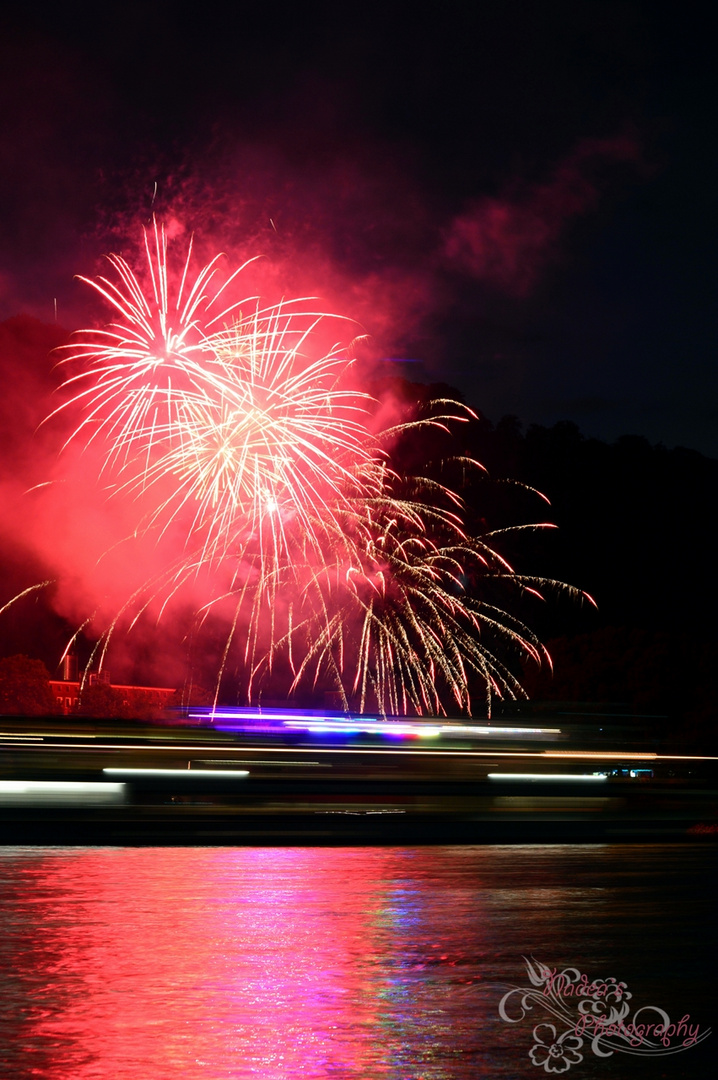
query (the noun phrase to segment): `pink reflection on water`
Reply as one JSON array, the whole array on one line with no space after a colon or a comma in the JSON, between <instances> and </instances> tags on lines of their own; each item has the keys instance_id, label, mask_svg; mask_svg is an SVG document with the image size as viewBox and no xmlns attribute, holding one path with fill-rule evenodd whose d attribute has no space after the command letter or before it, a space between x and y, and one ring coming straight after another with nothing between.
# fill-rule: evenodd
<instances>
[{"instance_id":1,"label":"pink reflection on water","mask_svg":"<svg viewBox=\"0 0 718 1080\"><path fill-rule=\"evenodd\" d=\"M54 1080L135 1080L215 1080L258 1076L271 1080L290 1078L383 1077L439 1080L460 1075L445 1064L457 1039L455 987L472 980L456 974L462 955L461 904L449 919L428 885L443 857L434 849L189 849L64 849L35 855L26 850L4 905L12 923L13 1006L3 1023L14 1025L23 1060L5 1059L18 1076L39 1076ZM476 907L472 904L471 933L476 937Z\"/></svg>"}]
</instances>

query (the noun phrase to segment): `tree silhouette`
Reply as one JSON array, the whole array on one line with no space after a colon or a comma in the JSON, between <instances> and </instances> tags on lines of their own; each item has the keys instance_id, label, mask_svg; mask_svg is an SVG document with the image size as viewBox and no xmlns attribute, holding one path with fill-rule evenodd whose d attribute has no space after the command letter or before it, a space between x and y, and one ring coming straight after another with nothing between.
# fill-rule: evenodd
<instances>
[{"instance_id":1,"label":"tree silhouette","mask_svg":"<svg viewBox=\"0 0 718 1080\"><path fill-rule=\"evenodd\" d=\"M13 656L0 660L0 713L12 715L37 716L52 714L57 711L57 703L51 688L47 669L41 661L29 658L21 653Z\"/></svg>"}]
</instances>

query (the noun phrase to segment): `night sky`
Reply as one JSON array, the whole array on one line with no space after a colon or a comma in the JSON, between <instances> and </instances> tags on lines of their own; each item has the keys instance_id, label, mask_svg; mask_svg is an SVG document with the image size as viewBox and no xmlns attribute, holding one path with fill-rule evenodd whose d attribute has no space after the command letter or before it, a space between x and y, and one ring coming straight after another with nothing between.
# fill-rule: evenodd
<instances>
[{"instance_id":1,"label":"night sky","mask_svg":"<svg viewBox=\"0 0 718 1080\"><path fill-rule=\"evenodd\" d=\"M309 289L358 321L372 337L372 358L404 361L391 369L414 378L452 383L491 420L515 413L524 424L574 420L586 434L611 440L626 432L718 456L715 292L716 97L712 32L694 5L617 2L528 2L415 4L362 2L214 6L143 2L6 7L0 26L0 320L23 312L53 324L72 329L99 317L74 274L96 274L105 251L133 252L140 229L153 213L235 257L261 251L276 268L282 290Z\"/></svg>"}]
</instances>

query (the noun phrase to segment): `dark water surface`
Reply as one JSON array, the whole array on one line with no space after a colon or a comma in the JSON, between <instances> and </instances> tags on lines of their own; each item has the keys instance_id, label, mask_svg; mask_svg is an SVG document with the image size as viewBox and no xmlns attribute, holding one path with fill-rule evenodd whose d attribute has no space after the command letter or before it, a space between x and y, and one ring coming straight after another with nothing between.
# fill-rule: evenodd
<instances>
[{"instance_id":1,"label":"dark water surface","mask_svg":"<svg viewBox=\"0 0 718 1080\"><path fill-rule=\"evenodd\" d=\"M632 1009L657 1005L678 1022L686 1013L702 1032L716 1025L715 846L548 846L373 848L0 848L0 1076L60 1080L185 1080L383 1078L390 1080L464 1080L524 1077L710 1077L718 1034L679 1054L595 1056L585 1039L579 1062L559 1049L542 1051L532 1032L536 1024L555 1021L537 1005L523 1021L510 1025L499 1017L499 1002L512 985L530 986L523 955L555 968L576 967L590 979L613 977L628 984Z\"/></svg>"}]
</instances>

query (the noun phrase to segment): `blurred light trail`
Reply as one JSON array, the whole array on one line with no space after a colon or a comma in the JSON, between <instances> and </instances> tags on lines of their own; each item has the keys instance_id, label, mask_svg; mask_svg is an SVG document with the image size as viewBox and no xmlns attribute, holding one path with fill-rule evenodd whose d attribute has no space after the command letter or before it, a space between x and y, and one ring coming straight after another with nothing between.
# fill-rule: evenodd
<instances>
[{"instance_id":1,"label":"blurred light trail","mask_svg":"<svg viewBox=\"0 0 718 1080\"><path fill-rule=\"evenodd\" d=\"M561 728L537 728L513 727L456 725L443 725L440 729L442 733L453 734L470 734L483 737L502 736L513 736L546 735L561 734Z\"/></svg>"},{"instance_id":2,"label":"blurred light trail","mask_svg":"<svg viewBox=\"0 0 718 1080\"><path fill-rule=\"evenodd\" d=\"M190 719L228 720L272 720L279 721L294 720L301 717L310 718L317 721L324 720L328 721L337 719L347 714L341 714L316 710L293 709L284 711L271 709L249 708L221 708L207 707L205 708L194 708L189 711L188 715ZM370 716L365 719L374 719Z\"/></svg>"},{"instance_id":3,"label":"blurred light trail","mask_svg":"<svg viewBox=\"0 0 718 1080\"><path fill-rule=\"evenodd\" d=\"M135 768L109 768L103 768L102 772L109 775L143 777L164 777L188 779L192 780L199 779L224 779L243 778L249 775L248 770L223 770L189 769Z\"/></svg>"},{"instance_id":4,"label":"blurred light trail","mask_svg":"<svg viewBox=\"0 0 718 1080\"><path fill-rule=\"evenodd\" d=\"M625 752L615 751L591 751L567 750L565 751L544 751L544 756L571 758L620 758L628 756L635 759L648 760L652 760L660 756L665 756L652 752L631 752L627 755Z\"/></svg>"},{"instance_id":5,"label":"blurred light trail","mask_svg":"<svg viewBox=\"0 0 718 1080\"><path fill-rule=\"evenodd\" d=\"M317 734L345 734L376 733L393 737L437 737L440 733L440 728L435 726L403 723L395 721L363 720L359 718L343 720L325 720L318 722L295 720L285 720L284 724L286 728L302 730Z\"/></svg>"},{"instance_id":6,"label":"blurred light trail","mask_svg":"<svg viewBox=\"0 0 718 1080\"><path fill-rule=\"evenodd\" d=\"M124 802L126 787L123 783L104 782L0 780L0 805L29 804L41 805L80 804L113 804Z\"/></svg>"},{"instance_id":7,"label":"blurred light trail","mask_svg":"<svg viewBox=\"0 0 718 1080\"><path fill-rule=\"evenodd\" d=\"M201 763L216 764L257 765L270 765L273 767L302 767L331 768L331 764L311 761L284 761L252 759L248 761L228 759L202 759Z\"/></svg>"},{"instance_id":8,"label":"blurred light trail","mask_svg":"<svg viewBox=\"0 0 718 1080\"><path fill-rule=\"evenodd\" d=\"M489 773L488 778L492 780L529 780L533 781L537 780L542 781L602 781L607 779L606 774L568 774L554 773L550 774L536 773Z\"/></svg>"},{"instance_id":9,"label":"blurred light trail","mask_svg":"<svg viewBox=\"0 0 718 1080\"><path fill-rule=\"evenodd\" d=\"M435 737L439 735L498 738L561 735L561 728L542 728L444 723L439 724L420 718L409 720L405 717L389 716L381 718L353 713L341 713L308 709L283 710L254 708L217 708L208 707L190 709L189 718L196 721L209 721L215 731L249 733L260 730L269 731L285 728L303 729L316 734L341 733L345 734L380 733L390 736Z\"/></svg>"},{"instance_id":10,"label":"blurred light trail","mask_svg":"<svg viewBox=\"0 0 718 1080\"><path fill-rule=\"evenodd\" d=\"M586 751L520 750L416 747L401 743L391 747L356 745L329 746L312 744L311 746L283 745L272 746L265 744L255 748L265 756L287 754L321 756L325 755L384 756L418 756L426 758L509 758L542 760L551 759L583 761L666 761L685 762L718 761L718 756L651 753L627 750ZM205 735L193 742L172 742L172 736L147 735L148 741L127 743L120 737L116 742L106 741L112 736L83 735L69 735L55 731L43 733L48 742L25 744L27 749L48 750L59 753L71 753L76 750L96 752L112 751L172 754L182 751L197 754L203 746L212 747L226 754L234 752L246 755L249 747L238 743L235 748L229 740L218 743ZM158 738L167 738L167 744L159 743ZM187 736L186 731L181 733L184 740Z\"/></svg>"}]
</instances>

